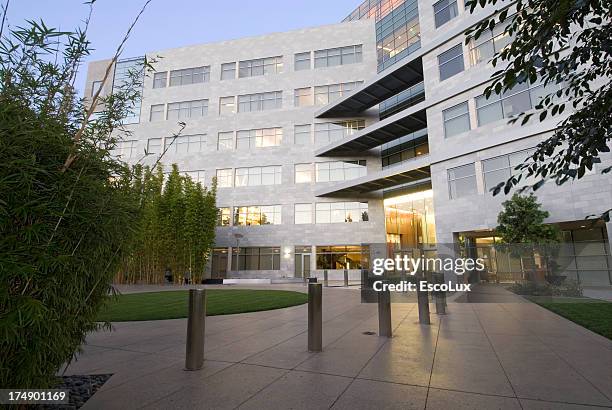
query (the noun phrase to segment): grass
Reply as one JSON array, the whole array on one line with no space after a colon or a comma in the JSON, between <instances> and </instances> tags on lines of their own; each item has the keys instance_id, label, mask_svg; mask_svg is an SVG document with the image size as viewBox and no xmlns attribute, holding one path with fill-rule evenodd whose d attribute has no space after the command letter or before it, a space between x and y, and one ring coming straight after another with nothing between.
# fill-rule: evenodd
<instances>
[{"instance_id":1,"label":"grass","mask_svg":"<svg viewBox=\"0 0 612 410\"><path fill-rule=\"evenodd\" d=\"M187 317L188 305L188 290L181 291L168 291L119 295L111 300L99 315L98 320L111 322L157 320L183 318ZM233 290L207 289L207 316L231 314L278 309L302 304L307 302L307 295L299 292L276 290Z\"/></svg>"},{"instance_id":2,"label":"grass","mask_svg":"<svg viewBox=\"0 0 612 410\"><path fill-rule=\"evenodd\" d=\"M607 338L612 340L612 303L598 300L590 300L587 302L574 302L547 300L536 300L534 302L547 309L584 327Z\"/></svg>"}]
</instances>

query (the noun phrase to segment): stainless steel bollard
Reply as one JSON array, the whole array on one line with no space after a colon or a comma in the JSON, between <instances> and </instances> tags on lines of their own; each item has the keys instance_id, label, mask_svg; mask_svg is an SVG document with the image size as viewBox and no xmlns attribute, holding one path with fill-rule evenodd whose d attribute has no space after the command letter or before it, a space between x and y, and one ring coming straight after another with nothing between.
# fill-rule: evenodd
<instances>
[{"instance_id":1,"label":"stainless steel bollard","mask_svg":"<svg viewBox=\"0 0 612 410\"><path fill-rule=\"evenodd\" d=\"M349 281L348 270L345 269L344 272L344 287L348 287L349 285Z\"/></svg>"},{"instance_id":2,"label":"stainless steel bollard","mask_svg":"<svg viewBox=\"0 0 612 410\"><path fill-rule=\"evenodd\" d=\"M319 283L309 283L308 288L308 350L314 352L318 352L322 351L322 285Z\"/></svg>"},{"instance_id":3,"label":"stainless steel bollard","mask_svg":"<svg viewBox=\"0 0 612 410\"><path fill-rule=\"evenodd\" d=\"M206 294L205 289L189 289L189 304L187 332L186 351L185 370L198 370L202 368L204 360L204 340L206 312Z\"/></svg>"},{"instance_id":4,"label":"stainless steel bollard","mask_svg":"<svg viewBox=\"0 0 612 410\"><path fill-rule=\"evenodd\" d=\"M326 287L328 287L328 272L329 271L325 270L323 272L324 277L323 284Z\"/></svg>"},{"instance_id":5,"label":"stainless steel bollard","mask_svg":"<svg viewBox=\"0 0 612 410\"><path fill-rule=\"evenodd\" d=\"M378 293L378 308L379 330L379 336L392 337L391 305L391 296L389 290L376 292Z\"/></svg>"},{"instance_id":6,"label":"stainless steel bollard","mask_svg":"<svg viewBox=\"0 0 612 410\"><path fill-rule=\"evenodd\" d=\"M419 319L419 323L422 324L428 325L431 323L430 320L429 301L428 294L427 290L423 291L420 290L420 286L421 278L417 282L417 296Z\"/></svg>"}]
</instances>

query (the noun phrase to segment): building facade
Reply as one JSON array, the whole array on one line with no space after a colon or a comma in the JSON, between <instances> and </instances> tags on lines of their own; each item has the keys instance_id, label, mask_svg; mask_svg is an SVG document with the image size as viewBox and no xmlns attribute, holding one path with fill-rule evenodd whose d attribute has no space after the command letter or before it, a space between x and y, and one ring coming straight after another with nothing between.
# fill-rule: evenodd
<instances>
[{"instance_id":1,"label":"building facade","mask_svg":"<svg viewBox=\"0 0 612 410\"><path fill-rule=\"evenodd\" d=\"M504 196L490 194L489 189L509 177L513 166L524 160L536 144L550 135L559 119L509 126L508 117L533 108L540 97L551 91L537 84L524 85L501 97L485 99L482 95L494 70L488 58L511 40L499 29L466 46L463 32L494 10L466 10L462 1L366 0L340 24L156 52L156 74L145 78L142 99L130 117L131 141L121 141L118 152L128 163L137 161L145 149L159 153L183 120L187 126L163 159L164 164L178 163L180 170L208 186L217 177L220 214L216 245L208 275L213 278L300 278L328 271L330 278L341 278L345 271L357 279L375 244L383 244L389 257L398 252L435 252L459 244L488 260L488 279L498 281L519 279L525 268L497 248L494 230ZM612 225L599 221L593 225L585 223L585 216L600 214L612 205L612 181L598 172L612 160L608 155L589 176L560 187L548 182L536 195L550 215L549 222L559 224L564 234L563 273L588 285L611 286L612 261L608 238ZM88 93L102 77L108 60L89 64ZM111 88L121 84L121 76L136 59L117 62Z\"/></svg>"}]
</instances>

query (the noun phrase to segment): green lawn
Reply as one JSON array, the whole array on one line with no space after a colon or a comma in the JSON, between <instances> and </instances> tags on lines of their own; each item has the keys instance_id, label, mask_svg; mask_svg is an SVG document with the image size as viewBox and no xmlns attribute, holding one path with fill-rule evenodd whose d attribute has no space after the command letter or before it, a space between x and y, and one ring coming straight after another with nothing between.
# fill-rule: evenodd
<instances>
[{"instance_id":1,"label":"green lawn","mask_svg":"<svg viewBox=\"0 0 612 410\"><path fill-rule=\"evenodd\" d=\"M608 338L612 340L612 303L601 301L596 301L592 300L588 302L562 302L537 300L535 302L549 310L574 322L592 331Z\"/></svg>"},{"instance_id":2,"label":"green lawn","mask_svg":"<svg viewBox=\"0 0 612 410\"><path fill-rule=\"evenodd\" d=\"M180 291L168 291L119 295L108 303L99 316L98 320L111 322L130 321L156 320L182 318L187 317L188 303L188 290ZM275 290L235 290L207 289L207 316L241 313L276 309L303 304L307 302L307 295L299 292Z\"/></svg>"}]
</instances>

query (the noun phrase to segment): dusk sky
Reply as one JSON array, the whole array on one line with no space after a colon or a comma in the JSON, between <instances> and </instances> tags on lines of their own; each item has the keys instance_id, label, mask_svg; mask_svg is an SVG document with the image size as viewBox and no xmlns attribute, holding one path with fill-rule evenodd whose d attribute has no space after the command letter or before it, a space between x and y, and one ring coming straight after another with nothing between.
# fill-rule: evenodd
<instances>
[{"instance_id":1,"label":"dusk sky","mask_svg":"<svg viewBox=\"0 0 612 410\"><path fill-rule=\"evenodd\" d=\"M251 1L153 0L141 18L126 47L123 57L139 56L152 51L194 44L219 41L339 22L360 4L360 0L299 0L283 1L265 0ZM87 36L95 49L87 61L107 58L111 56L130 24L146 0L97 0L94 4L94 12ZM89 10L82 0L9 0L7 19L9 26L21 26L29 19L42 20L49 26L68 31L82 24ZM85 80L86 66L82 66L76 87L81 91ZM6 4L7 0L0 0L1 4Z\"/></svg>"}]
</instances>

